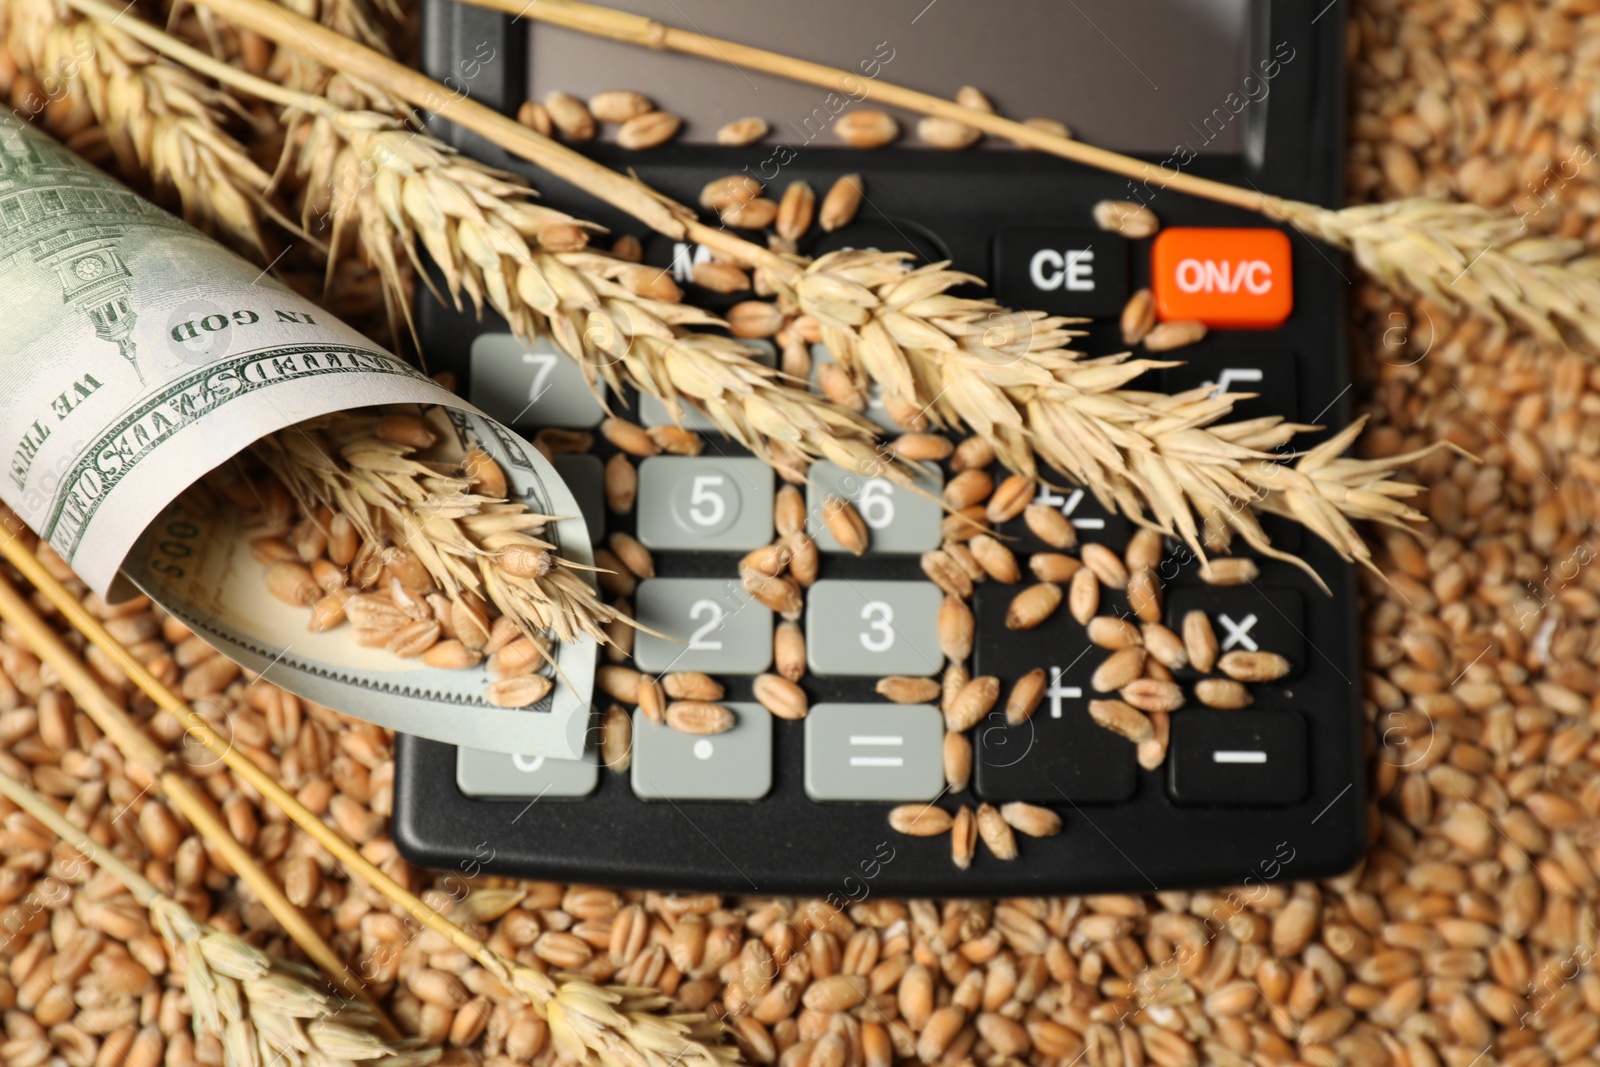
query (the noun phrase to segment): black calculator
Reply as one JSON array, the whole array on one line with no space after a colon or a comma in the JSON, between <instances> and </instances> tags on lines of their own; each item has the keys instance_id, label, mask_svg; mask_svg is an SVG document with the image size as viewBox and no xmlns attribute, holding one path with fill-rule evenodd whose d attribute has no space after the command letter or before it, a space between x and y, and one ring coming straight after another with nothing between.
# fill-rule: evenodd
<instances>
[{"instance_id":1,"label":"black calculator","mask_svg":"<svg viewBox=\"0 0 1600 1067\"><path fill-rule=\"evenodd\" d=\"M1249 707L1222 710L1190 700L1170 716L1170 743L1160 766L1141 767L1133 743L1090 718L1091 676L1105 655L1065 609L1031 631L1006 629L1007 604L1020 586L979 585L971 674L999 677L1003 692L1036 668L1048 679L1034 715L1013 727L997 711L971 730L976 765L968 785L953 794L940 765L945 726L937 705L889 704L874 688L883 675L939 678L945 666L935 628L941 596L918 562L941 542L939 505L886 481L861 488L855 502L872 535L868 552L854 557L819 528L820 572L805 601L807 717L778 720L753 700L752 679L772 669L776 616L741 589L740 558L775 539L771 504L783 481L692 411L686 424L707 438L703 453L641 460L637 504L625 515L606 511L601 476L611 445L555 460L583 509L595 544L622 529L653 549L656 572L633 593L636 616L674 640L638 635L630 665L644 672L699 670L721 682L738 725L713 737L677 732L635 713L630 768L465 750L411 737L398 738L393 836L407 859L434 868L659 889L862 897L1136 892L1334 876L1357 863L1367 836L1355 573L1322 542L1289 523L1267 521L1276 546L1301 555L1328 590L1296 567L1264 557L1247 582L1208 585L1188 548L1168 540L1160 570L1169 624L1203 611L1222 651L1277 652L1289 674L1251 686ZM919 144L916 116L897 112L900 140L872 151L845 146L829 127L825 92L714 61L639 49L442 0L424 4L426 72L509 114L556 89L585 99L605 89L636 89L685 119L677 139L646 151L622 148L608 131L579 148L690 205L710 180L742 172L763 181L774 200L796 179L822 192L847 173L863 174L866 199L852 224L802 238L801 253L868 247L910 252L986 279L1004 305L1092 319L1076 348L1092 356L1124 351L1117 320L1131 293L1153 287L1166 316L1208 321L1205 339L1169 354L1184 365L1152 373L1148 385L1170 392L1206 385L1257 394L1233 418L1272 414L1325 428L1296 440L1301 448L1349 423L1351 382L1344 339L1349 268L1337 253L1254 215L1164 190L1161 176L1177 169L1288 197L1337 207L1343 156L1344 5L1278 0L1079 0L812 2L800 18L789 7L694 0L633 0L617 5L670 23L864 72L855 106L870 107L874 76L948 97L974 84L1006 115L1061 120L1081 139L1149 160L1143 179L1112 176L988 138L962 152ZM595 430L604 414L575 367L548 344L522 345L492 313L482 321L426 300L418 313L430 370L452 370L472 402L530 436L545 427ZM890 829L889 811L906 802L957 810L1018 801L1049 809L1062 820L1056 836L1023 838L1013 860L978 847L969 869L952 864L950 836L910 837ZM438 131L465 153L529 177L546 203L641 239L647 261L675 274L690 300L717 312L733 300L692 284L707 250L654 235L607 206L459 128ZM1034 502L1059 510L1083 544L1123 551L1135 527L1070 483L1042 487ZM1092 207L1103 199L1145 203L1162 222L1155 236L1133 239L1096 227ZM606 398L617 414L648 427L671 421L661 403L629 393ZM754 114L769 123L766 138L739 147L716 143L724 124ZM998 528L1023 563L1044 546L1016 519ZM805 489L812 511L842 472L818 462ZM879 403L866 411L889 438L903 432ZM1100 612L1127 614L1130 605L1108 593ZM935 496L951 471L928 471Z\"/></svg>"}]
</instances>

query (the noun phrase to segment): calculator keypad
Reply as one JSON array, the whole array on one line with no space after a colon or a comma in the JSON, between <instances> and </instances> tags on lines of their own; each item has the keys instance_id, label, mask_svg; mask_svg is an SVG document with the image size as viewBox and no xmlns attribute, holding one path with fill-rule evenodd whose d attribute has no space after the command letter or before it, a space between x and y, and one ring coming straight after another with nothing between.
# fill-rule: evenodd
<instances>
[{"instance_id":1,"label":"calculator keypad","mask_svg":"<svg viewBox=\"0 0 1600 1067\"><path fill-rule=\"evenodd\" d=\"M697 736L650 722L640 711L633 712L631 782L634 793L643 800L719 800L756 801L767 795L772 783L772 744L773 716L757 703L723 702L738 720L730 730L713 736Z\"/></svg>"},{"instance_id":2,"label":"calculator keypad","mask_svg":"<svg viewBox=\"0 0 1600 1067\"><path fill-rule=\"evenodd\" d=\"M810 468L807 485L808 532L823 553L842 553L846 551L828 529L823 517L823 502L831 495L851 502L869 531L868 555L918 554L937 548L941 542L940 523L944 515L938 498L943 487L943 472L935 465L926 465L915 485L927 495L883 477L864 477L827 461L819 461Z\"/></svg>"},{"instance_id":3,"label":"calculator keypad","mask_svg":"<svg viewBox=\"0 0 1600 1067\"><path fill-rule=\"evenodd\" d=\"M1307 747L1305 718L1297 710L1219 710L1199 709L1174 714L1168 759L1168 792L1174 801L1186 804L1283 805L1299 802L1307 790Z\"/></svg>"},{"instance_id":4,"label":"calculator keypad","mask_svg":"<svg viewBox=\"0 0 1600 1067\"><path fill-rule=\"evenodd\" d=\"M943 790L942 750L944 726L938 709L925 705L853 704L816 704L805 719L805 791L813 801L933 801Z\"/></svg>"},{"instance_id":5,"label":"calculator keypad","mask_svg":"<svg viewBox=\"0 0 1600 1067\"><path fill-rule=\"evenodd\" d=\"M1077 487L1054 488L1041 482L1031 503L1054 508L1069 520L1080 543L1087 542L1104 544L1119 551L1124 547L1131 532L1131 525L1124 516L1107 511L1088 490ZM1014 540L1013 549L1019 552L1058 550L1040 541L1027 526L1021 515L1000 525L1000 532ZM997 471L997 482L1006 472Z\"/></svg>"},{"instance_id":6,"label":"calculator keypad","mask_svg":"<svg viewBox=\"0 0 1600 1067\"><path fill-rule=\"evenodd\" d=\"M470 401L495 419L511 427L530 430L547 427L591 429L599 425L606 412L584 378L581 368L546 339L541 338L530 348L511 334L495 333L476 336L470 349Z\"/></svg>"},{"instance_id":7,"label":"calculator keypad","mask_svg":"<svg viewBox=\"0 0 1600 1067\"><path fill-rule=\"evenodd\" d=\"M1013 589L981 589L977 601L977 631L1006 634L998 642L978 641L973 673L999 673L1012 680L1023 663L1046 669L1047 685L1037 709L1027 721L1013 727L1006 723L1003 703L973 730L975 790L981 798L996 800L1019 799L1037 803L1100 803L1122 801L1133 795L1137 783L1134 744L1097 724L1088 713L1088 701L1108 696L1093 690L1089 680L1107 652L1090 645L1077 623L1060 610L1038 629L1009 633L1004 627L1004 612Z\"/></svg>"},{"instance_id":8,"label":"calculator keypad","mask_svg":"<svg viewBox=\"0 0 1600 1067\"><path fill-rule=\"evenodd\" d=\"M1045 551L1081 558L1081 546L1100 543L1122 557L1137 526L1046 465L1029 504L1053 509L1070 522L1079 545L1062 548L1039 541L1019 513L991 531L1022 567L1017 585L979 577L969 602L977 623L966 673L999 679L999 700L965 736L971 745L971 777L951 790L945 761L961 754L930 684L925 705L888 704L874 686L892 674L940 680L948 667L938 636L943 592L922 574L919 557L946 546L952 567L996 562L987 542L970 558L945 543L940 495L952 471L930 462L917 490L817 459L807 469L804 523L818 554L801 558L789 578L802 577L806 714L788 722L752 701L757 676L774 669L774 636L787 656L792 636L740 583L740 558L777 542L773 511L780 481L688 402L676 421L662 402L631 390L614 400L617 414L651 428L674 424L705 435L703 455L629 456L639 475L636 505L619 513L605 508L605 466L593 456L556 456L557 469L573 488L595 541L629 532L651 551L654 572L625 596L641 628L624 663L650 676L695 671L713 676L737 725L720 735L699 736L653 723L629 705L633 747L628 771L612 775L594 762L524 761L463 750L457 772L469 797L587 797L599 823L632 819L668 853L686 853L735 824L758 829L762 889L804 850L818 871L817 843L781 836L796 818L820 819L817 839L889 841L908 858L897 892L960 892L911 864L949 868L949 842L896 836L884 823L891 805L933 803L947 811L1018 801L1047 806L1065 821L1060 839L1021 841L1022 856L1007 864L980 845L967 877L978 890L1035 891L1042 861L1061 885L1097 892L1186 870L1214 885L1227 876L1185 854L1166 871L1136 843L1159 828L1164 854L1192 852L1227 853L1235 827L1260 828L1323 810L1326 766L1345 757L1328 665L1349 674L1343 633L1329 635L1329 606L1285 565L1233 540L1208 539L1206 556L1251 555L1261 567L1252 585L1206 585L1198 554L1168 537L1156 568L1166 625L1179 634L1188 611L1205 612L1221 654L1278 652L1292 665L1286 678L1246 684L1250 707L1226 711L1201 704L1194 669L1173 669L1177 692L1153 685L1100 693L1090 681L1113 651L1093 645L1065 602L1034 629L1008 628L1007 606L1034 581L1028 556ZM969 270L991 249L993 294L1006 306L1094 319L1077 351L1121 351L1117 319L1134 288L1159 285L1173 298L1182 261L1150 263L1151 245L1092 227L1087 206L1064 226L1020 225L960 235L957 266ZM1285 331L1238 336L1207 309L1216 332L1176 353L1136 351L1136 357L1179 364L1146 372L1129 390L1244 392L1227 421L1263 418L1327 422L1347 380L1303 328L1310 302ZM541 427L596 428L603 414L577 369L547 346L528 352L506 336L480 338L472 353L472 398L530 434ZM850 247L921 251L926 262L950 258L936 238L878 217L802 242L807 255ZM685 287L687 301L718 313L755 292L715 293L692 283L694 266L714 258L703 246L645 236L646 257ZM844 550L822 520L827 498L849 500L868 532L862 557ZM1131 733L1148 722L1152 740L1137 744L1093 719L1090 702L1119 699L1156 710L1182 697L1178 710L1106 719ZM1009 725L1005 709L1019 678L1036 667L1044 671L1043 693L1025 722ZM862 413L889 441L913 427L894 422L880 385L866 386ZM1251 262L1218 256L1215 278L1258 288L1264 276ZM1139 623L1123 590L1100 585L1096 615ZM1315 537L1304 536L1308 557L1344 599L1352 590ZM1301 526L1263 514L1274 548L1301 551ZM834 355L821 343L810 344L813 389ZM777 365L774 345L754 340L762 364ZM1012 473L996 463L987 468L997 486ZM542 811L552 821L575 809L571 804ZM1220 703L1237 690L1201 690ZM1147 663L1146 679L1170 677ZM601 460L617 442L599 441Z\"/></svg>"},{"instance_id":9,"label":"calculator keypad","mask_svg":"<svg viewBox=\"0 0 1600 1067\"><path fill-rule=\"evenodd\" d=\"M589 749L582 760L569 760L535 756L512 755L460 747L457 751L457 786L464 795L483 797L508 797L538 799L574 798L587 796L595 789L599 775L596 753Z\"/></svg>"},{"instance_id":10,"label":"calculator keypad","mask_svg":"<svg viewBox=\"0 0 1600 1067\"><path fill-rule=\"evenodd\" d=\"M773 533L774 474L769 466L759 459L695 456L656 456L645 459L639 466L638 538L651 549L695 551L747 551L770 543Z\"/></svg>"},{"instance_id":11,"label":"calculator keypad","mask_svg":"<svg viewBox=\"0 0 1600 1067\"><path fill-rule=\"evenodd\" d=\"M1284 656L1291 664L1291 678L1304 668L1305 650L1303 601L1297 590L1256 585L1184 588L1172 591L1168 598L1167 617L1169 627L1181 635L1184 619L1191 610L1202 610L1208 615L1217 643L1219 656L1232 652L1272 652Z\"/></svg>"},{"instance_id":12,"label":"calculator keypad","mask_svg":"<svg viewBox=\"0 0 1600 1067\"><path fill-rule=\"evenodd\" d=\"M697 579L659 578L642 581L635 594L635 614L640 625L667 635L666 640L641 628L635 638L634 657L637 668L657 674L672 671L698 671L711 674L752 675L765 671L772 660L773 611L750 598L737 579Z\"/></svg>"},{"instance_id":13,"label":"calculator keypad","mask_svg":"<svg viewBox=\"0 0 1600 1067\"><path fill-rule=\"evenodd\" d=\"M881 677L889 675L927 676L936 673L943 663L937 632L937 616L942 595L932 583L870 580L822 580L808 590L806 612L806 640L810 668L818 674Z\"/></svg>"},{"instance_id":14,"label":"calculator keypad","mask_svg":"<svg viewBox=\"0 0 1600 1067\"><path fill-rule=\"evenodd\" d=\"M1128 295L1127 241L1115 233L1087 228L1049 227L1007 227L1000 230L995 240L995 289L1000 299L1009 306L1043 311L1053 315L1114 317L1120 313Z\"/></svg>"}]
</instances>

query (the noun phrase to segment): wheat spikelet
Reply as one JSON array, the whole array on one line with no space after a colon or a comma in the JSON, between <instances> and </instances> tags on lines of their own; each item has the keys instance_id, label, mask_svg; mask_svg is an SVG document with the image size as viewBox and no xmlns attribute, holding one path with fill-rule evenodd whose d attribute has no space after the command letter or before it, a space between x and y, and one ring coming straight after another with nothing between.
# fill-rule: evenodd
<instances>
[{"instance_id":1,"label":"wheat spikelet","mask_svg":"<svg viewBox=\"0 0 1600 1067\"><path fill-rule=\"evenodd\" d=\"M1564 345L1563 326L1578 336L1592 349L1600 349L1600 261L1587 255L1580 239L1530 234L1519 217L1493 213L1476 205L1415 198L1335 210L1295 201L1275 201L1266 210L1321 240L1350 251L1365 270L1395 291L1432 297L1452 307L1494 319L1509 318L1552 345Z\"/></svg>"},{"instance_id":2,"label":"wheat spikelet","mask_svg":"<svg viewBox=\"0 0 1600 1067\"><path fill-rule=\"evenodd\" d=\"M398 0L300 0L277 0L282 6L303 16L315 20L346 37L356 40L385 55L393 54L382 20L398 21L404 17L405 13Z\"/></svg>"},{"instance_id":3,"label":"wheat spikelet","mask_svg":"<svg viewBox=\"0 0 1600 1067\"><path fill-rule=\"evenodd\" d=\"M564 643L585 635L606 644L604 626L619 616L601 601L574 564L560 557L555 544L538 536L556 517L531 513L523 504L474 493L473 480L458 468L414 458L420 444L386 439L377 432L379 417L346 412L304 422L261 439L252 448L310 515L323 505L348 517L369 546L404 547L420 561L434 582L453 602L470 592L493 604L529 637L552 632ZM541 574L513 573L502 562L515 553L519 561L544 560L541 567L518 566L516 570Z\"/></svg>"},{"instance_id":4,"label":"wheat spikelet","mask_svg":"<svg viewBox=\"0 0 1600 1067\"><path fill-rule=\"evenodd\" d=\"M1008 310L992 301L951 296L951 286L978 280L935 264L911 270L907 254L865 250L832 253L815 261L791 283L798 308L818 321L825 342L848 373L883 386L886 404L927 412L946 425L963 426L993 442L1000 461L1013 470L1037 477L1039 461L1093 492L1102 505L1181 537L1203 557L1205 542L1231 530L1264 554L1300 562L1272 547L1253 511L1271 511L1298 520L1330 543L1343 558L1370 564L1370 553L1349 520L1372 519L1397 525L1424 518L1399 501L1420 488L1388 480L1394 469L1432 449L1375 463L1335 458L1360 434L1360 421L1287 466L1278 450L1306 427L1270 417L1234 423L1220 422L1246 394L1212 395L1207 387L1173 395L1125 389L1145 372L1175 364L1120 355L1087 360L1068 348L1070 320Z\"/></svg>"},{"instance_id":5,"label":"wheat spikelet","mask_svg":"<svg viewBox=\"0 0 1600 1067\"><path fill-rule=\"evenodd\" d=\"M40 114L47 128L76 148L75 136L100 131L124 176L146 177L158 191L171 190L180 201L186 222L255 249L262 248L257 212L270 177L253 162L245 148L222 128L217 118L229 97L205 85L189 70L162 61L158 55L116 27L97 20L61 17L51 0L10 0L0 8L0 33L22 70L37 78L53 101ZM20 111L32 110L26 99Z\"/></svg>"},{"instance_id":6,"label":"wheat spikelet","mask_svg":"<svg viewBox=\"0 0 1600 1067\"><path fill-rule=\"evenodd\" d=\"M171 955L184 960L184 981L196 1037L211 1034L220 1039L231 1067L268 1067L279 1064L301 1067L332 1067L360 1063L381 1067L424 1067L439 1060L441 1052L386 1041L375 1033L376 1016L360 1002L338 999L317 988L316 970L270 956L235 935L195 920L182 906L78 828L23 782L0 770L0 792L77 850L80 856L112 873L149 912Z\"/></svg>"}]
</instances>

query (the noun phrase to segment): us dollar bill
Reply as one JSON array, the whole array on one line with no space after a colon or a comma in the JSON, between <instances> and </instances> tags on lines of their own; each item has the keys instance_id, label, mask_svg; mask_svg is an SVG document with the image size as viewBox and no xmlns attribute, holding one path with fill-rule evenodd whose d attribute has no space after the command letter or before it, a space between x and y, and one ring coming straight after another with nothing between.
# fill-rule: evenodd
<instances>
[{"instance_id":1,"label":"us dollar bill","mask_svg":"<svg viewBox=\"0 0 1600 1067\"><path fill-rule=\"evenodd\" d=\"M260 438L307 419L347 409L389 404L422 404L449 448L484 447L502 464L512 494L543 514L565 516L548 534L566 558L592 564L591 544L576 501L551 465L522 439L241 258L125 188L26 124L0 116L0 497L94 589L113 603L141 588L215 648L287 690L350 715L421 737L493 751L574 759L583 754L596 649L587 639L554 649L556 686L539 705L525 709L497 709L483 700L484 670L444 671L356 645L346 629L307 633L305 612L271 599L232 515L197 513L178 499L189 486Z\"/></svg>"}]
</instances>

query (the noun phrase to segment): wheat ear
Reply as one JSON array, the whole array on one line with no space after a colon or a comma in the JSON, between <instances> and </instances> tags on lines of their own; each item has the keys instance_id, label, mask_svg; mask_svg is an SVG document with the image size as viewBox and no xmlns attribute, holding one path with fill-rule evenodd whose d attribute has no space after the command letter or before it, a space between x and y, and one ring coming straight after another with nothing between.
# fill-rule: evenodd
<instances>
[{"instance_id":1,"label":"wheat ear","mask_svg":"<svg viewBox=\"0 0 1600 1067\"><path fill-rule=\"evenodd\" d=\"M1589 255L1579 239L1530 234L1522 218L1495 213L1476 205L1414 198L1333 210L1302 202L1277 200L1262 210L1332 245L1350 251L1364 270L1398 293L1431 297L1448 306L1499 321L1502 315L1553 346L1566 344L1563 327L1580 337L1592 350L1600 350L1600 259Z\"/></svg>"},{"instance_id":2,"label":"wheat ear","mask_svg":"<svg viewBox=\"0 0 1600 1067\"><path fill-rule=\"evenodd\" d=\"M84 19L63 21L51 0L10 0L0 8L0 34L21 68L36 77L55 100L38 111L44 126L74 149L87 150L94 139L105 138L124 176L146 176L157 190L172 190L180 200L186 222L256 250L263 246L256 218L271 177L253 162L245 148L223 129L217 117L230 101L227 95L202 83L190 70L163 62L159 56L107 21ZM35 110L27 98L21 99L19 111Z\"/></svg>"},{"instance_id":3,"label":"wheat ear","mask_svg":"<svg viewBox=\"0 0 1600 1067\"><path fill-rule=\"evenodd\" d=\"M1233 532L1262 552L1293 562L1301 561L1273 548L1253 511L1280 513L1307 526L1347 559L1370 565L1370 553L1350 519L1368 519L1398 525L1425 518L1401 502L1421 487L1391 480L1394 470L1444 445L1374 462L1336 458L1360 434L1361 420L1287 465L1280 450L1304 427L1274 416L1233 423L1220 422L1246 394L1213 394L1206 387L1171 396L1125 388L1148 371L1175 364L1120 355L1087 360L1064 346L1073 335L1060 319L1011 311L991 301L949 295L951 286L978 280L935 264L911 270L906 254L852 251L824 255L796 277L773 283L791 286L795 303L820 323L825 342L849 374L882 385L886 403L929 413L947 424L965 426L992 442L999 460L1012 470L1036 477L1038 460L1090 489L1104 505L1180 536L1198 553L1216 532Z\"/></svg>"},{"instance_id":4,"label":"wheat ear","mask_svg":"<svg viewBox=\"0 0 1600 1067\"><path fill-rule=\"evenodd\" d=\"M903 397L913 387L930 403L943 403L975 432L990 438L1018 469L1032 469L1022 442L1048 463L1079 479L1104 500L1183 538L1196 552L1205 552L1191 506L1198 506L1200 520L1238 531L1255 545L1269 546L1251 510L1258 505L1318 521L1312 528L1348 559L1365 559L1365 549L1349 517L1412 521L1421 517L1397 501L1416 490L1386 477L1392 464L1333 468L1320 452L1293 469L1298 479L1279 474L1264 495L1239 473L1275 459L1268 449L1284 443L1299 428L1274 420L1220 423L1235 398L1132 393L1119 390L1135 376L1119 357L1087 362L1065 348L1064 322L948 295L947 289L963 277L947 271L921 277L905 295L915 315L885 304L881 290L895 291L911 272L900 255L828 256L809 267L694 219L691 213L636 182L619 193L611 171L467 98L440 104L439 112L547 169L591 175L590 191L669 236L691 239L761 271L774 288L785 283L833 319L835 345L882 353L882 357L844 355L857 370ZM201 0L207 6L291 48L315 47L386 90L416 103L439 96L437 83L303 20L281 27L272 20L293 19L258 0ZM969 387L988 402L953 408ZM999 313L1004 326L989 332L980 325ZM847 275L858 267L865 271L868 285ZM1393 459L1407 462L1426 452Z\"/></svg>"},{"instance_id":5,"label":"wheat ear","mask_svg":"<svg viewBox=\"0 0 1600 1067\"><path fill-rule=\"evenodd\" d=\"M578 1062L599 1067L727 1067L737 1054L716 1042L721 1030L706 1016L653 1015L669 1001L653 991L598 986L566 975L549 975L513 961L479 941L387 875L201 717L107 631L73 594L44 568L18 537L0 538L0 551L88 641L99 647L128 678L223 763L281 811L354 874L361 877L410 916L461 950L525 999L548 1022L559 1050ZM43 633L37 650L46 662L76 662L70 650L39 620ZM82 665L75 674L62 673L64 685L83 704L99 689ZM20 598L3 596L9 586L0 582L0 608L11 623L34 612Z\"/></svg>"},{"instance_id":6,"label":"wheat ear","mask_svg":"<svg viewBox=\"0 0 1600 1067\"><path fill-rule=\"evenodd\" d=\"M1428 295L1477 316L1511 319L1552 344L1562 344L1562 327L1600 351L1600 261L1584 254L1581 241L1529 234L1522 218L1489 212L1475 205L1416 199L1337 210L1285 199L1165 167L1079 142L1068 136L878 79L872 81L873 100L963 125L1044 152L1127 177L1150 192L1172 190L1257 212L1353 253L1365 271L1399 293ZM473 4L652 49L670 49L835 90L853 73L767 50L676 28L644 17L577 0L465 0Z\"/></svg>"},{"instance_id":7,"label":"wheat ear","mask_svg":"<svg viewBox=\"0 0 1600 1067\"><path fill-rule=\"evenodd\" d=\"M171 760L106 692L97 678L6 579L0 576L0 618L15 628L37 657L52 668L81 708L131 764L139 765L167 799L218 852L304 952L337 984L342 994L363 1003L387 1035L398 1038L398 1032L382 1014L364 983L354 974L244 846L231 833L212 804L189 780L171 768ZM100 624L67 588L49 574L33 553L34 537L4 505L0 505L0 551L37 590L46 591L76 627Z\"/></svg>"},{"instance_id":8,"label":"wheat ear","mask_svg":"<svg viewBox=\"0 0 1600 1067\"><path fill-rule=\"evenodd\" d=\"M24 783L0 770L0 792L77 851L86 860L114 875L149 912L171 955L185 959L184 982L196 1037L211 1034L221 1041L231 1066L266 1067L276 1064L313 1064L324 1067L364 1063L377 1067L424 1067L439 1060L441 1052L386 1040L376 1033L377 1017L360 1002L336 999L315 987L316 971L270 956L235 935L194 919L183 907L106 848L100 846Z\"/></svg>"}]
</instances>

